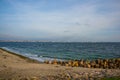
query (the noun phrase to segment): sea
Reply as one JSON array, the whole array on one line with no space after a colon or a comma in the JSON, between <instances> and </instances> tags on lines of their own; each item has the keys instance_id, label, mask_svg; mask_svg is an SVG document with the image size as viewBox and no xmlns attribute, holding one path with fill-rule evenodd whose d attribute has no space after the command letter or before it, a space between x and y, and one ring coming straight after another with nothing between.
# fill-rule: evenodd
<instances>
[{"instance_id":1,"label":"sea","mask_svg":"<svg viewBox=\"0 0 120 80\"><path fill-rule=\"evenodd\" d=\"M12 52L15 52L16 54L20 54L27 57L34 59L35 59L42 62L46 60L55 60L53 59L62 60L78 60L82 59L89 60L99 59L114 58L120 58L120 42L0 42L0 48L2 48L8 50Z\"/></svg>"}]
</instances>

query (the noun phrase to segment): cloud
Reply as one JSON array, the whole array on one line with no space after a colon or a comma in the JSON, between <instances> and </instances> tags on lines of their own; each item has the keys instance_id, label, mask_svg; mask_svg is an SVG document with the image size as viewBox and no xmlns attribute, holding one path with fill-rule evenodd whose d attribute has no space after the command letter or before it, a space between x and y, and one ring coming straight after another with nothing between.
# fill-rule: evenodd
<instances>
[{"instance_id":1,"label":"cloud","mask_svg":"<svg viewBox=\"0 0 120 80\"><path fill-rule=\"evenodd\" d=\"M1 32L2 33L6 32L8 34L14 35L15 33L15 36L20 36L32 38L43 38L55 40L60 39L64 41L64 40L68 39L74 41L85 41L89 40L93 41L98 40L104 41L102 40L110 41L108 40L115 37L113 36L117 35L114 33L115 31L119 29L120 24L119 22L120 20L119 15L120 17L120 10L119 12L120 6L118 5L119 3L120 2L116 0L114 1L110 0L109 2L104 0L102 4L100 0L96 1L82 1L80 2L77 0L71 2L71 0L65 0L70 4L65 5L66 3L63 4L65 6L62 6L62 1L60 3L54 2L53 7L51 2L45 0L39 1L37 0L36 2L31 0L32 1L27 1L25 2L17 0L6 0L12 7L13 9L14 7L15 13L13 14L6 14L2 15L2 19L1 26L5 27ZM111 33L113 34L102 35L103 31L107 33ZM108 32L108 31L111 27L114 32L112 32ZM55 3L59 5L58 8L53 8L55 7ZM118 40L118 36L114 39ZM73 3L74 2L73 6L71 3Z\"/></svg>"}]
</instances>

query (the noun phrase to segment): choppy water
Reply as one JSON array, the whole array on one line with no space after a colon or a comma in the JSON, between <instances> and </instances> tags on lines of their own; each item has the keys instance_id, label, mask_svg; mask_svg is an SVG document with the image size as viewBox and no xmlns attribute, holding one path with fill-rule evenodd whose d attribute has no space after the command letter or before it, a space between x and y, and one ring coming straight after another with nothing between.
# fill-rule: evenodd
<instances>
[{"instance_id":1,"label":"choppy water","mask_svg":"<svg viewBox=\"0 0 120 80\"><path fill-rule=\"evenodd\" d=\"M65 43L59 42L60 43L54 42L0 42L0 47L1 47L8 50L19 53L20 54L24 55L28 57L33 58L38 60L43 61L47 59L49 60L50 59L55 59L66 60L83 59L91 59L89 60L93 59L102 58L102 59L107 58L120 58L120 43L80 43L78 42L74 43L76 42L67 43L63 42Z\"/></svg>"}]
</instances>

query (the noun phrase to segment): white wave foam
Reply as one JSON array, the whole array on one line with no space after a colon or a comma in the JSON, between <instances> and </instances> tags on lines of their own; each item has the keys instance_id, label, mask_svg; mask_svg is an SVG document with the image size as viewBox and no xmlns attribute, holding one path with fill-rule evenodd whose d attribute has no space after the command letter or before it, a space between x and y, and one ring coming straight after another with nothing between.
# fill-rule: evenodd
<instances>
[{"instance_id":1,"label":"white wave foam","mask_svg":"<svg viewBox=\"0 0 120 80\"><path fill-rule=\"evenodd\" d=\"M51 61L55 59L56 58L50 58L41 56L40 54L39 58L37 54L27 53L21 53L15 50L11 49L7 47L0 47L3 49L13 52L17 54L19 54L26 57L37 60L41 62L45 62L43 61L47 60ZM58 59L55 60L62 61L64 60Z\"/></svg>"}]
</instances>

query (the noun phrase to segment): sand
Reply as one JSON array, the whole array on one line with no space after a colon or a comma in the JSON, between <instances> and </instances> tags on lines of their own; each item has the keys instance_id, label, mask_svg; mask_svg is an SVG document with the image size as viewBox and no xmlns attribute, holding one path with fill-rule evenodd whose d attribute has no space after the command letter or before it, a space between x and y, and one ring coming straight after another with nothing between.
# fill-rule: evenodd
<instances>
[{"instance_id":1,"label":"sand","mask_svg":"<svg viewBox=\"0 0 120 80\"><path fill-rule=\"evenodd\" d=\"M100 79L104 77L109 77L120 76L120 69L107 69L91 68L74 67L69 67L57 65L50 64L46 64L38 62L39 61L32 60L23 56L17 55L14 53L9 52L2 49L0 49L0 80L89 80Z\"/></svg>"}]
</instances>

